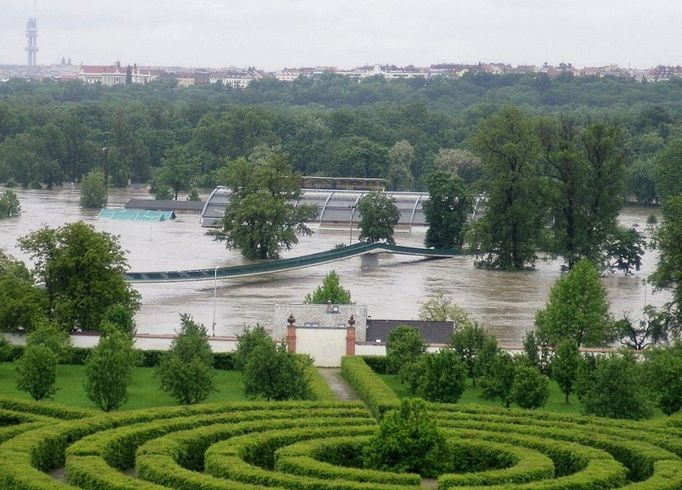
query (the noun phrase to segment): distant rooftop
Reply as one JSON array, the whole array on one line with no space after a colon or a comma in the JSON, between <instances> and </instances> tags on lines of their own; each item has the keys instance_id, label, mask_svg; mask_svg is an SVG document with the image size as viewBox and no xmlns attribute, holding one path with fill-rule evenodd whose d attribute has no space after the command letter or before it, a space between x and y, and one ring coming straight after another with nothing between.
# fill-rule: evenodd
<instances>
[{"instance_id":1,"label":"distant rooftop","mask_svg":"<svg viewBox=\"0 0 682 490\"><path fill-rule=\"evenodd\" d=\"M450 321L432 321L410 320L397 320L367 319L366 343L386 343L391 332L400 326L408 326L417 330L427 344L448 344L454 331L454 323Z\"/></svg>"}]
</instances>

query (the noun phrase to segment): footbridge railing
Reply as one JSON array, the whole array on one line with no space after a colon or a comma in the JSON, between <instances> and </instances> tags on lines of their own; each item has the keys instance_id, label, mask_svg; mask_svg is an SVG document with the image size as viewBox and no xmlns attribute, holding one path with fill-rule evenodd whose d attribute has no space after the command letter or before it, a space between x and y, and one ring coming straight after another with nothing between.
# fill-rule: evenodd
<instances>
[{"instance_id":1,"label":"footbridge railing","mask_svg":"<svg viewBox=\"0 0 682 490\"><path fill-rule=\"evenodd\" d=\"M451 257L461 255L460 251L433 249L414 247L410 247L380 243L357 243L357 244L297 257L235 266L188 270L148 272L129 272L125 274L126 280L132 282L182 282L244 277L292 270L315 266L371 253L388 252L396 254L441 258Z\"/></svg>"}]
</instances>

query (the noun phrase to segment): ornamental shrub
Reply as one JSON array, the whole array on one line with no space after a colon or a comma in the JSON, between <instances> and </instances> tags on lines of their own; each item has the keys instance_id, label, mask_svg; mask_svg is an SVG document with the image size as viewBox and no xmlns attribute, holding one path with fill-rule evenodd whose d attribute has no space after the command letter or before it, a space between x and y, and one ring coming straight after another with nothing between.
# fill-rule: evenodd
<instances>
[{"instance_id":1,"label":"ornamental shrub","mask_svg":"<svg viewBox=\"0 0 682 490\"><path fill-rule=\"evenodd\" d=\"M132 370L137 361L137 356L133 346L133 341L131 337L117 329L119 327L102 322L108 332L101 337L96 347L92 349L85 364L85 390L88 397L102 410L106 412L117 409L127 401L128 397L127 389L132 377Z\"/></svg>"},{"instance_id":2,"label":"ornamental shrub","mask_svg":"<svg viewBox=\"0 0 682 490\"><path fill-rule=\"evenodd\" d=\"M556 348L554 357L551 366L551 370L552 376L559 386L561 390L565 395L565 402L569 403L569 395L573 393L578 374L578 370L580 363L580 355L577 343L574 339L566 339L560 343Z\"/></svg>"},{"instance_id":3,"label":"ornamental shrub","mask_svg":"<svg viewBox=\"0 0 682 490\"><path fill-rule=\"evenodd\" d=\"M419 473L422 477L435 477L448 470L450 458L449 450L444 436L438 429L434 419L427 409L427 405L422 399L406 399L401 401L399 408L388 412L381 421L378 434L372 437L365 448L363 455L364 467L386 471Z\"/></svg>"},{"instance_id":4,"label":"ornamental shrub","mask_svg":"<svg viewBox=\"0 0 682 490\"><path fill-rule=\"evenodd\" d=\"M254 328L246 327L242 334L237 336L238 344L234 356L234 365L236 370L244 370L251 352L259 345L263 345L274 344L272 339L263 326L257 324Z\"/></svg>"},{"instance_id":5,"label":"ornamental shrub","mask_svg":"<svg viewBox=\"0 0 682 490\"><path fill-rule=\"evenodd\" d=\"M647 380L651 385L654 397L656 399L657 405L665 414L670 415L678 411L682 408L682 344L678 343L673 346L668 348L656 348L647 353L647 361L646 368Z\"/></svg>"},{"instance_id":6,"label":"ornamental shrub","mask_svg":"<svg viewBox=\"0 0 682 490\"><path fill-rule=\"evenodd\" d=\"M311 397L307 369L312 363L309 357L297 356L287 352L286 346L282 345L277 346L271 342L258 345L250 352L244 370L244 382L246 395L253 398L261 397L265 399L279 401L291 399L307 399Z\"/></svg>"},{"instance_id":7,"label":"ornamental shrub","mask_svg":"<svg viewBox=\"0 0 682 490\"><path fill-rule=\"evenodd\" d=\"M194 322L190 315L184 314L181 317L181 327L176 338L171 344L171 349L162 359L157 368L157 373L161 380L161 387L180 403L185 404L193 404L205 400L211 392L215 390L214 381L213 356L208 341L208 337L205 327Z\"/></svg>"},{"instance_id":8,"label":"ornamental shrub","mask_svg":"<svg viewBox=\"0 0 682 490\"><path fill-rule=\"evenodd\" d=\"M419 363L422 370L417 389L417 393L426 400L434 402L456 403L464 392L467 372L464 364L460 359L458 354L451 349L442 349L434 354L427 354L422 357L423 361Z\"/></svg>"},{"instance_id":9,"label":"ornamental shrub","mask_svg":"<svg viewBox=\"0 0 682 490\"><path fill-rule=\"evenodd\" d=\"M632 355L624 354L617 354L597 359L595 369L590 373L586 373L581 381L583 385L581 389L583 408L586 414L605 417L631 419L640 419L649 417L652 412L652 408L643 369L636 361Z\"/></svg>"},{"instance_id":10,"label":"ornamental shrub","mask_svg":"<svg viewBox=\"0 0 682 490\"><path fill-rule=\"evenodd\" d=\"M17 364L17 385L19 390L28 392L35 400L39 400L52 397L56 390L54 386L56 381L56 371L58 359L57 355L47 346L42 344L27 346L22 357Z\"/></svg>"},{"instance_id":11,"label":"ornamental shrub","mask_svg":"<svg viewBox=\"0 0 682 490\"><path fill-rule=\"evenodd\" d=\"M513 402L522 408L531 409L535 409L544 406L549 396L549 383L548 378L539 371L536 367L524 364L520 364L516 369L514 375L514 380L511 389L510 397Z\"/></svg>"}]
</instances>

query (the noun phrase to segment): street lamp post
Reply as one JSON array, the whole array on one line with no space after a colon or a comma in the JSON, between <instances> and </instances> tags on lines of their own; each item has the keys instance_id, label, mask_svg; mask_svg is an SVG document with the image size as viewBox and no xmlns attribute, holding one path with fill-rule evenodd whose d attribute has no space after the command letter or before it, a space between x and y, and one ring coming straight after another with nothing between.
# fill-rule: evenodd
<instances>
[{"instance_id":1,"label":"street lamp post","mask_svg":"<svg viewBox=\"0 0 682 490\"><path fill-rule=\"evenodd\" d=\"M213 306L213 311L212 332L212 336L215 337L216 317L216 313L217 291L217 273L218 267L215 267L214 272L214 283Z\"/></svg>"},{"instance_id":2,"label":"street lamp post","mask_svg":"<svg viewBox=\"0 0 682 490\"><path fill-rule=\"evenodd\" d=\"M350 212L349 223L349 245L352 245L353 233L353 219L354 213L356 206L354 205L349 205Z\"/></svg>"},{"instance_id":3,"label":"street lamp post","mask_svg":"<svg viewBox=\"0 0 682 490\"><path fill-rule=\"evenodd\" d=\"M105 187L108 191L108 147L104 147L103 146L102 151L104 155L104 163L103 167L104 179Z\"/></svg>"}]
</instances>

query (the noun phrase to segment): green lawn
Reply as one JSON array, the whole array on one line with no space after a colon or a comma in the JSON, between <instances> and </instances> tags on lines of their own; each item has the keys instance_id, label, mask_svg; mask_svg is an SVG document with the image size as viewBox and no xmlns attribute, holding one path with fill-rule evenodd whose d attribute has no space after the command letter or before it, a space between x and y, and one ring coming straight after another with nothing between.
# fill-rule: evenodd
<instances>
[{"instance_id":1,"label":"green lawn","mask_svg":"<svg viewBox=\"0 0 682 490\"><path fill-rule=\"evenodd\" d=\"M556 382L550 380L550 397L543 409L549 411L557 413L577 414L581 414L581 406L579 401L574 395L569 398L570 404L565 403L565 395L561 392ZM474 387L470 378L467 382L467 388L458 402L461 404L472 404L501 407L501 402L496 400L488 400L481 398L481 391L479 387ZM410 396L406 385L401 384L396 375L379 375L380 378L401 398Z\"/></svg>"},{"instance_id":2,"label":"green lawn","mask_svg":"<svg viewBox=\"0 0 682 490\"><path fill-rule=\"evenodd\" d=\"M170 396L160 390L160 380L154 376L155 369L141 367L134 369L133 379L128 392L128 402L120 409L125 410L174 405L178 405ZM94 404L87 398L83 386L84 365L58 365L57 384L58 390L53 401L77 407L90 408L96 408ZM216 385L219 391L211 394L206 401L209 402L246 400L243 387L241 373L237 371L229 371L217 370ZM11 395L31 399L27 393L19 391L16 386L16 368L14 363L0 363L0 395Z\"/></svg>"}]
</instances>

